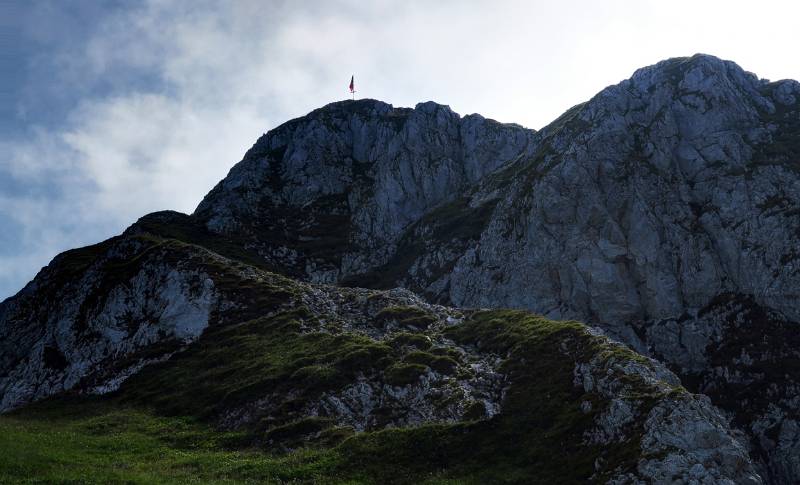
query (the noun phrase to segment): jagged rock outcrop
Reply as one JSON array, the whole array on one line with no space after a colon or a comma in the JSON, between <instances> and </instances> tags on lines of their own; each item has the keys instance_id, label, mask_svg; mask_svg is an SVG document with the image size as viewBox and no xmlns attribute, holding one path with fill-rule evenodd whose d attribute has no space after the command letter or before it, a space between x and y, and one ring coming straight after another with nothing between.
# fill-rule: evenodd
<instances>
[{"instance_id":1,"label":"jagged rock outcrop","mask_svg":"<svg viewBox=\"0 0 800 485\"><path fill-rule=\"evenodd\" d=\"M719 405L734 413L734 423L752 435L757 456L766 464L765 476L772 477L778 483L790 482L792 477L800 476L800 370L800 336L797 322L788 320L784 315L756 303L752 297L730 294L720 296L699 311L684 314L677 318L646 322L637 330L643 337L639 342L641 351L655 356L675 369L690 387L709 396Z\"/></svg>"},{"instance_id":2,"label":"jagged rock outcrop","mask_svg":"<svg viewBox=\"0 0 800 485\"><path fill-rule=\"evenodd\" d=\"M133 381L148 399L159 401L159 379L150 374L181 357L215 352L201 343L217 321L227 324L273 317L277 307L257 295L266 270L309 282L339 284L340 288L281 282L295 289L281 298L295 301L299 294L314 318L296 318L303 332L356 333L381 343L398 330L376 310L351 301L371 294L343 287L408 288L431 302L462 307L525 308L552 318L583 320L668 366L691 391L708 395L715 404L674 388L680 385L667 370L647 359L633 373L648 386L648 399L627 399L625 363L621 368L604 352L593 378L590 355L567 354L575 366L573 388L598 395L576 404L593 421L575 441L588 448L636 443L637 460L597 455L592 478L620 483L679 480L688 483L759 483L758 473L771 483L800 482L800 407L797 400L800 344L794 335L800 318L797 250L800 232L800 85L794 81L769 82L715 57L700 55L661 62L577 105L539 132L470 115L462 118L445 106L425 102L410 110L368 99L334 103L266 133L190 215L168 212L148 215L129 228L106 256L83 252L55 262L16 297L0 304L0 329L15 339L0 347L0 387L6 408L67 389L109 391ZM283 388L246 400L193 409L233 428L267 420L270 443L291 448L285 436L296 417L312 415L363 432L387 426L462 422L474 412L487 422L518 411L507 393L509 355L481 341L458 345L447 333L470 316L413 299L408 306L436 314L434 326L414 329L436 346L458 353L455 377L419 361L410 388L386 387L387 367L362 375L350 374L308 401ZM115 252L147 240L170 241L185 253L155 249L140 259L151 263L115 281ZM291 378L328 379L330 361ZM745 448L714 405L721 407L748 439ZM316 422L304 425L305 437L326 435ZM225 261L247 266L231 273ZM610 387L598 387L604 371ZM186 264L198 259L215 264Z\"/></svg>"},{"instance_id":3,"label":"jagged rock outcrop","mask_svg":"<svg viewBox=\"0 0 800 485\"><path fill-rule=\"evenodd\" d=\"M222 182L210 192L198 207L195 216L213 231L238 237L268 263L286 273L304 276L314 281L332 282L383 264L394 254L397 241L403 230L436 205L448 201L490 172L530 151L534 132L515 125L504 125L475 114L461 118L447 107L430 102L418 104L415 109L397 108L373 99L334 103L275 129L260 139Z\"/></svg>"},{"instance_id":4,"label":"jagged rock outcrop","mask_svg":"<svg viewBox=\"0 0 800 485\"><path fill-rule=\"evenodd\" d=\"M4 335L0 349L0 410L6 410L81 386L96 392L114 391L125 378L137 371L150 360L146 356L156 344L168 342L187 344L195 340L207 326L211 312L218 305L213 282L206 274L182 261L169 261L161 247L144 253L142 241L124 240L68 252L59 256L47 267L15 298L6 301L0 307L0 334ZM135 354L144 354L139 360L128 360ZM141 260L133 266L128 260L135 257ZM108 378L110 370L119 366L114 375ZM162 352L156 359L168 356L168 352ZM102 254L95 259L95 252Z\"/></svg>"}]
</instances>

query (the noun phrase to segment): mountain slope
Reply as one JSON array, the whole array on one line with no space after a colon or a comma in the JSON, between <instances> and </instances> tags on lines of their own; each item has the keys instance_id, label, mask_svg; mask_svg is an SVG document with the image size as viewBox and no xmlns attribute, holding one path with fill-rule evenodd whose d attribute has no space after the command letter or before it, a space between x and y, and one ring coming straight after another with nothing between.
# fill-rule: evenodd
<instances>
[{"instance_id":1,"label":"mountain slope","mask_svg":"<svg viewBox=\"0 0 800 485\"><path fill-rule=\"evenodd\" d=\"M181 416L193 423L189 430L223 446L207 450L224 456L224 447L247 450L261 472L282 459L276 454L307 446L320 451L306 458L317 465L293 472L299 479L352 480L367 483L417 483L426 477L458 480L550 483L554 482L662 480L677 476L717 482L761 483L742 443L707 399L686 392L671 372L575 322L554 322L519 311L465 311L430 305L404 289L381 292L300 283L223 257L198 246L139 233L59 257L11 305L4 304L4 332L18 336L13 343L22 358L4 369L3 405L7 408L56 394L75 396L16 412L11 421L0 421L19 440L41 435L42 420L54 419L61 428L81 430L78 442L94 443L115 418L156 425L157 431L133 431L131 439L160 442L179 451L184 444L171 443L159 426L175 426L156 416ZM33 299L50 320L25 319ZM219 473L216 455L211 456L202 473ZM56 281L66 281L81 264L83 276L57 288ZM137 473L153 473L134 453ZM45 461L57 451L39 450ZM123 472L116 479L137 477ZM76 418L57 417L60 411ZM210 431L208 423L224 431Z\"/></svg>"},{"instance_id":2,"label":"mountain slope","mask_svg":"<svg viewBox=\"0 0 800 485\"><path fill-rule=\"evenodd\" d=\"M800 243L800 84L794 81L767 82L729 62L705 55L668 60L637 71L631 79L606 89L531 136L522 152L515 137L507 138L515 157L504 157L494 170L418 215L404 219L393 234L365 257L362 242L372 232L358 225L368 217L352 216L351 232L325 248L335 262L325 278L347 285L379 288L406 287L442 304L524 308L555 318L574 318L598 325L641 352L660 357L690 382L719 381L719 369L741 367L741 356L753 354L745 334L775 331L756 318L724 334L729 342L723 362L709 363L704 356L711 331L701 313L721 299L732 298L765 308L788 334L800 316L795 296L800 292L796 249ZM793 399L798 379L797 373L761 372L760 367L796 369L795 341L775 338L772 353L757 352L748 372L754 376L753 389L776 387L774 403L749 398L718 400L753 437L752 445L763 458L765 472L780 482L800 480L800 407ZM215 206L246 205L265 189L210 193L195 215L212 230L235 236L237 229L221 229L205 216ZM339 190L385 194L379 180L368 175L363 178L337 179ZM304 197L322 201L330 186L323 177L312 177ZM302 129L297 137L267 137L295 147L306 144ZM297 277L320 278L313 266L295 269ZM460 170L426 173L428 178L447 180ZM271 252L294 258L291 246L276 245ZM292 175L291 156L273 164ZM681 359L705 363L703 368L681 368ZM669 319L679 330L653 332ZM277 229L303 236L290 224L278 224ZM382 213L375 205L356 205L363 211ZM420 171L431 166L430 158L417 161ZM249 224L262 225L271 218L247 219ZM370 148L381 152L386 145L376 140ZM402 195L415 198L412 185ZM319 153L315 159L336 162ZM281 268L293 264L271 260ZM737 381L725 378L725 387ZM708 393L707 386L692 389Z\"/></svg>"},{"instance_id":3,"label":"mountain slope","mask_svg":"<svg viewBox=\"0 0 800 485\"><path fill-rule=\"evenodd\" d=\"M318 445L336 465L327 475L369 481L354 474L355 460L373 456L380 465L367 473L408 481L430 478L586 481L688 480L787 483L800 479L800 404L797 400L798 358L795 254L800 228L800 85L794 81L766 82L727 61L702 55L670 60L637 71L631 79L608 88L538 132L472 115L463 118L435 102L403 110L372 99L334 103L266 133L190 215L168 212L146 215L116 239L60 255L19 294L0 306L0 390L3 410L64 392L110 394L104 404L186 416L245 434L245 445L276 451ZM670 367L689 390L709 395L747 435L747 442L704 397L688 393L663 365L618 346L582 324L552 321L517 312L461 310L432 305L530 309L549 318L583 320ZM400 285L426 298L401 291L378 292ZM503 443L527 443L506 451Z\"/></svg>"}]
</instances>

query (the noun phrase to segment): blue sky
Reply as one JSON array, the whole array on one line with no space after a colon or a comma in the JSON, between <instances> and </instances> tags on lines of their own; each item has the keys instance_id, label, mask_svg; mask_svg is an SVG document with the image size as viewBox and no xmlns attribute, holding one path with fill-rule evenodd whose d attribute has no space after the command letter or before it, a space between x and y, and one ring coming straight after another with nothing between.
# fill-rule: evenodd
<instances>
[{"instance_id":1,"label":"blue sky","mask_svg":"<svg viewBox=\"0 0 800 485\"><path fill-rule=\"evenodd\" d=\"M538 128L603 88L630 76L636 68L670 57L703 52L730 59L766 78L800 78L800 56L796 56L800 11L793 1L746 2L742 1L519 1L374 1L162 0L90 1L0 0L0 299L14 294L59 252L114 236L143 214L164 208L189 212L261 134L280 123L332 101L346 98L350 74L355 74L358 96L378 98L402 107L429 100L447 104L461 114L475 113Z\"/></svg>"}]
</instances>

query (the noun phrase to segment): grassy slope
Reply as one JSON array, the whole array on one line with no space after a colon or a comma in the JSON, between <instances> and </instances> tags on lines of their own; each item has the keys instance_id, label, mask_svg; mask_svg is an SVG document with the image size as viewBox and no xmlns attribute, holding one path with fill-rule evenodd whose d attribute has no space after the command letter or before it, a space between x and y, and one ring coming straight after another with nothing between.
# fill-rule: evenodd
<instances>
[{"instance_id":1,"label":"grassy slope","mask_svg":"<svg viewBox=\"0 0 800 485\"><path fill-rule=\"evenodd\" d=\"M571 382L574 362L607 350L601 340L586 333L580 323L553 322L518 311L488 311L477 313L447 334L457 342L507 356L504 367L512 380L502 414L487 420L360 433L283 454L272 454L257 438L259 429L248 429L235 433L215 431L211 426L215 401L234 402L244 393L280 387L299 367L328 358L336 372L350 372L336 362L349 353L330 353L332 341L320 346L315 337L304 337L292 330L292 319L278 314L271 323L260 320L210 333L196 344L197 351L157 366L130 381L120 394L102 399L48 402L0 418L0 480L9 483L30 482L49 483L154 483L284 481L341 483L583 483L593 473L593 461L601 455L626 469L639 457L637 440L604 449L581 446L581 435L594 416L579 412L580 401L598 398L575 390ZM346 337L344 344L369 347L381 345ZM376 354L393 356L387 347ZM253 359L256 349L261 349L262 357Z\"/></svg>"},{"instance_id":2,"label":"grassy slope","mask_svg":"<svg viewBox=\"0 0 800 485\"><path fill-rule=\"evenodd\" d=\"M317 451L299 451L285 456L273 456L254 450L237 450L234 446L239 438L237 434L215 432L206 425L187 418L164 418L140 409L111 405L106 402L83 402L55 401L35 406L23 412L0 418L0 483L234 483L253 482L282 483L300 478L309 482L320 476L333 477L329 464L333 454Z\"/></svg>"},{"instance_id":3,"label":"grassy slope","mask_svg":"<svg viewBox=\"0 0 800 485\"><path fill-rule=\"evenodd\" d=\"M469 313L464 323L449 328L445 336L459 345L504 357L502 369L510 382L499 416L457 423L354 433L327 420L305 419L299 412L303 401L353 381L359 372L398 386L417 379L426 366L445 372L458 364L450 353L432 348L423 334L432 317L419 308L389 306L365 324L380 325L388 318L409 325L391 340L378 342L363 335L301 331L301 324L313 328L317 316L298 303L304 287L275 274L243 281L234 269L242 264L215 258L178 240L136 236L146 244L143 255L193 262L213 277L219 290L236 293L246 305L224 324L212 325L195 344L164 363L151 365L125 383L119 392L103 398L55 400L0 417L0 481L8 483L155 483L280 481L351 483L584 483L594 472L594 461L599 457L621 469L631 469L639 457L636 429L629 441L601 448L581 445L582 435L602 407L601 396L583 392L572 385L574 365L598 355L610 360L642 358L590 334L577 322L555 322L520 311L495 310ZM290 388L295 399L279 410L277 421L260 422L230 434L213 428L223 412L269 394L286 395ZM645 384L631 383L644 402L654 402L658 397ZM141 256L121 264L113 274L130 272ZM596 403L591 413L579 411L583 401ZM310 433L316 437L305 448L296 446ZM296 449L280 454L275 443ZM80 266L88 265L81 255Z\"/></svg>"}]
</instances>

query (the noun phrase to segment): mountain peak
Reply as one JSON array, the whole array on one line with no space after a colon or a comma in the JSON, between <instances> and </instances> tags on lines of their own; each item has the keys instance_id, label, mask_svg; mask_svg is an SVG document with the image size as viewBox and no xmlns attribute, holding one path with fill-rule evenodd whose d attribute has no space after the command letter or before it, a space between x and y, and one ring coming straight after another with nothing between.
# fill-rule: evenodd
<instances>
[{"instance_id":1,"label":"mountain peak","mask_svg":"<svg viewBox=\"0 0 800 485\"><path fill-rule=\"evenodd\" d=\"M433 101L428 101L422 102L416 104L414 110L419 111L431 114L437 111L442 110L448 112L453 113L450 107L447 105L440 104Z\"/></svg>"},{"instance_id":2,"label":"mountain peak","mask_svg":"<svg viewBox=\"0 0 800 485\"><path fill-rule=\"evenodd\" d=\"M361 114L374 113L384 113L393 109L391 104L378 100L370 98L362 98L364 99L335 101L316 109L312 111L306 116L311 117L318 114L335 113L357 113Z\"/></svg>"},{"instance_id":3,"label":"mountain peak","mask_svg":"<svg viewBox=\"0 0 800 485\"><path fill-rule=\"evenodd\" d=\"M354 115L366 116L405 115L415 112L426 115L432 115L440 113L457 118L462 118L462 116L452 110L450 106L430 100L417 103L413 108L407 107L397 107L384 101L370 98L335 101L313 110L306 115L294 119L284 124L290 124L298 120L311 119L321 116L341 115L345 116ZM464 117L483 117L478 114L471 114Z\"/></svg>"},{"instance_id":4,"label":"mountain peak","mask_svg":"<svg viewBox=\"0 0 800 485\"><path fill-rule=\"evenodd\" d=\"M689 57L681 57L671 58L643 68L636 70L629 81L635 87L643 91L653 91L658 85L666 85L679 88L684 91L705 91L733 86L749 91L755 91L762 82L755 74L746 71L733 61L724 60L708 54L696 54Z\"/></svg>"}]
</instances>

